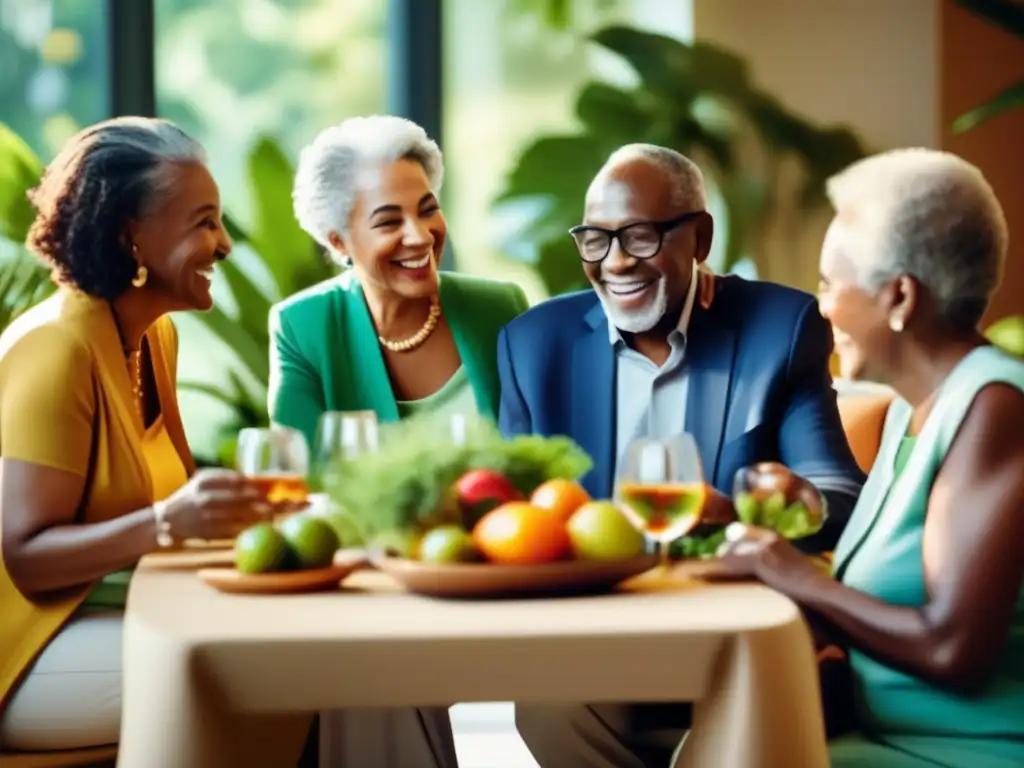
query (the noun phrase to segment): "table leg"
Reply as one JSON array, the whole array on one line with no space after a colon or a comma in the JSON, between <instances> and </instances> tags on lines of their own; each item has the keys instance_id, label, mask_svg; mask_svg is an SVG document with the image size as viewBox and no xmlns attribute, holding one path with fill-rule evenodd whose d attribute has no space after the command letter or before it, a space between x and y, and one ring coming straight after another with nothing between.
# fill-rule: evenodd
<instances>
[{"instance_id":1,"label":"table leg","mask_svg":"<svg viewBox=\"0 0 1024 768\"><path fill-rule=\"evenodd\" d=\"M800 766L804 768L827 768L829 763L813 647L809 633L802 621L797 621L777 629L738 636L724 646L706 697L694 706L693 725L683 747L677 753L675 768L697 768L707 766L742 766L746 768L776 768L780 766Z\"/></svg>"},{"instance_id":2,"label":"table leg","mask_svg":"<svg viewBox=\"0 0 1024 768\"><path fill-rule=\"evenodd\" d=\"M128 612L125 619L124 662L121 739L118 754L118 768L223 768L242 764L250 768L278 768L283 765L295 765L301 752L312 716L304 713L279 716L243 716L229 711L212 680L203 674L201 662L186 649L137 620Z\"/></svg>"}]
</instances>

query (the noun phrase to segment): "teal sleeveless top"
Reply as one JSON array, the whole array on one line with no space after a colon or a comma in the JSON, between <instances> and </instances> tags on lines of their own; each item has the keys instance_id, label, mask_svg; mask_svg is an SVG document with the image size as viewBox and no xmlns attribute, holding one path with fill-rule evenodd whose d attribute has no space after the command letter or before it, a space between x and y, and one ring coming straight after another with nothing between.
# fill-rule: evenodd
<instances>
[{"instance_id":1,"label":"teal sleeveless top","mask_svg":"<svg viewBox=\"0 0 1024 768\"><path fill-rule=\"evenodd\" d=\"M964 417L978 392L988 384L1004 383L1024 391L1024 364L992 347L981 347L968 354L943 382L931 412L917 438L906 438L912 410L906 402L897 399L889 410L878 455L856 507L834 553L834 574L845 584L893 605L923 606L927 601L922 558L922 541L928 499L937 474ZM968 697L941 690L917 678L884 665L852 649L849 656L857 687L856 710L864 736L839 739L830 745L833 766L887 768L937 765L952 768L1007 768L1024 766L1024 590L1019 594L1009 634L994 675L984 691Z\"/></svg>"}]
</instances>

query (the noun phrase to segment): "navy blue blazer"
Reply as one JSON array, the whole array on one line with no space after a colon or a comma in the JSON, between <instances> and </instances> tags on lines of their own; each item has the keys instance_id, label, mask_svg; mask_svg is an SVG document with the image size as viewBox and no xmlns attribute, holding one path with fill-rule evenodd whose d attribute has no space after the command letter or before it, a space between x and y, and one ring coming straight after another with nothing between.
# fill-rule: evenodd
<instances>
[{"instance_id":1,"label":"navy blue blazer","mask_svg":"<svg viewBox=\"0 0 1024 768\"><path fill-rule=\"evenodd\" d=\"M813 296L787 287L730 276L717 279L714 302L709 310L695 306L687 334L686 359L689 379L686 409L686 430L695 436L708 482L729 496L738 469L762 461L778 461L815 484L828 499L829 518L823 531L801 543L808 552L832 548L845 525L865 479L850 450L840 418L828 365L834 341ZM616 443L616 357L609 339L608 321L594 291L587 291L549 299L513 320L498 335L498 360L501 389L498 425L505 436L530 433L571 436L592 458L595 466L581 481L591 495L607 499L613 490Z\"/></svg>"}]
</instances>

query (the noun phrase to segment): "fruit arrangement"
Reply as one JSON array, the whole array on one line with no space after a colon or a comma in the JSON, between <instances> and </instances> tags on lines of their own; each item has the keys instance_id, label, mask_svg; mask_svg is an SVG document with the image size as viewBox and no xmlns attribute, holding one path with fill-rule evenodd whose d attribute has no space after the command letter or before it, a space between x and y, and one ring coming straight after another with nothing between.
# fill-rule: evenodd
<instances>
[{"instance_id":1,"label":"fruit arrangement","mask_svg":"<svg viewBox=\"0 0 1024 768\"><path fill-rule=\"evenodd\" d=\"M481 420L470 423L458 443L438 441L438 422L423 416L383 426L380 451L358 455L333 467L324 489L338 511L327 518L345 545L394 550L401 556L414 557L421 549L459 550L455 528L471 537L484 516L503 504L519 502L537 506L533 495L548 481L582 476L591 466L590 457L568 438L530 435L505 439L489 421ZM514 507L502 513L526 519L532 513ZM442 528L425 542L426 535ZM545 504L544 493L536 501Z\"/></svg>"},{"instance_id":2,"label":"fruit arrangement","mask_svg":"<svg viewBox=\"0 0 1024 768\"><path fill-rule=\"evenodd\" d=\"M287 518L279 524L263 523L248 528L236 538L234 546L236 570L245 574L261 574L325 568L332 564L333 558L340 545L339 539L333 527L324 520L310 514L298 513Z\"/></svg>"},{"instance_id":3,"label":"fruit arrangement","mask_svg":"<svg viewBox=\"0 0 1024 768\"><path fill-rule=\"evenodd\" d=\"M458 502L462 507L474 510L478 517L471 528L453 524L441 525L426 532L413 549L405 554L421 561L435 564L481 562L509 565L534 565L570 559L605 561L628 559L644 552L644 538L611 502L592 500L584 489L574 481L558 478L545 481L527 499L501 474L492 470L477 470L466 472L455 484Z\"/></svg>"}]
</instances>

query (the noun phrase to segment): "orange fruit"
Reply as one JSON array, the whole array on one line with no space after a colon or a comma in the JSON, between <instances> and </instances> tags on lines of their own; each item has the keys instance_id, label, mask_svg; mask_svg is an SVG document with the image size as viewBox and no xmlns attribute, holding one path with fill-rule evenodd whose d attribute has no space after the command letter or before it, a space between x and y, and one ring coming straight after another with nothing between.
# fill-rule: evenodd
<instances>
[{"instance_id":1,"label":"orange fruit","mask_svg":"<svg viewBox=\"0 0 1024 768\"><path fill-rule=\"evenodd\" d=\"M576 482L565 479L557 478L545 482L536 488L530 498L530 503L534 506L545 510L552 514L565 525L579 507L592 500L586 490Z\"/></svg>"},{"instance_id":2,"label":"orange fruit","mask_svg":"<svg viewBox=\"0 0 1024 768\"><path fill-rule=\"evenodd\" d=\"M556 561L564 558L570 551L571 545L568 533L563 523L546 511L526 502L509 502L492 510L482 517L473 529L472 536L475 545L488 561L500 564L538 564Z\"/></svg>"}]
</instances>

